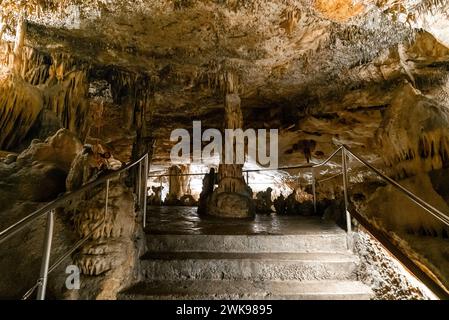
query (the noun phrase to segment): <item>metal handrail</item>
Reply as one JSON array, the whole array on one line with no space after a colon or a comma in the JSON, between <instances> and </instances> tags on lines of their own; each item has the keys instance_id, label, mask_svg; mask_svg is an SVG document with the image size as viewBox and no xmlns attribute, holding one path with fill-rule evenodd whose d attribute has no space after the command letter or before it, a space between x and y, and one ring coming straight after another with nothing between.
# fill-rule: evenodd
<instances>
[{"instance_id":1,"label":"metal handrail","mask_svg":"<svg viewBox=\"0 0 449 320\"><path fill-rule=\"evenodd\" d=\"M74 246L73 246L57 259L52 265L48 267L47 276L51 273L67 258L72 254L80 247L89 240L98 229L103 226L106 221L105 218L106 214L105 214L102 221L85 237L76 242ZM22 300L27 300L33 293L37 288L42 285L42 280L40 277L33 286L23 295ZM107 203L106 206L107 208Z\"/></svg>"},{"instance_id":2,"label":"metal handrail","mask_svg":"<svg viewBox=\"0 0 449 320\"><path fill-rule=\"evenodd\" d=\"M312 163L303 164L294 166L289 166L274 168L268 168L254 169L244 170L241 172L246 173L252 172L271 171L283 170L300 169L315 168L323 166L330 162L330 160L344 147L342 146L341 146L335 150L330 156L321 162L316 164Z\"/></svg>"},{"instance_id":3,"label":"metal handrail","mask_svg":"<svg viewBox=\"0 0 449 320\"><path fill-rule=\"evenodd\" d=\"M367 162L367 161L353 153L346 145L342 147L353 157L380 177L398 190L402 193L409 199L411 200L431 214L436 218L445 224L449 226L449 217L445 214L422 199L407 189L391 178L382 173L382 172Z\"/></svg>"},{"instance_id":4,"label":"metal handrail","mask_svg":"<svg viewBox=\"0 0 449 320\"><path fill-rule=\"evenodd\" d=\"M96 180L86 184L79 189L75 191L65 194L41 207L19 221L15 223L9 227L0 232L0 244L2 243L13 235L20 231L25 227L38 218L44 215L48 212L59 207L66 202L70 201L75 199L86 191L90 190L99 185L105 182L118 176L122 173L126 171L140 163L147 157L147 153L137 160L118 170L108 174Z\"/></svg>"},{"instance_id":5,"label":"metal handrail","mask_svg":"<svg viewBox=\"0 0 449 320\"><path fill-rule=\"evenodd\" d=\"M258 172L265 171L270 171L287 170L296 169L315 168L323 166L327 164L342 148L341 146L335 150L328 158L319 163L312 163L304 164L293 166L289 166L273 168L269 168L251 169L242 170L242 173ZM148 176L149 178L154 177L152 178L159 177L184 176L196 176L208 174L208 173L192 173L170 174L151 174L151 171Z\"/></svg>"},{"instance_id":6,"label":"metal handrail","mask_svg":"<svg viewBox=\"0 0 449 320\"><path fill-rule=\"evenodd\" d=\"M51 247L51 239L54 210L60 207L65 203L76 198L85 192L101 184L106 182L109 190L109 180L116 178L122 173L139 164L139 180L137 193L139 204L144 198L143 209L143 223L145 226L146 214L146 200L147 192L146 183L147 179L142 179L142 163L147 177L152 177L148 175L148 154L145 154L135 161L114 172L108 174L92 182L88 183L79 189L70 193L66 194L47 204L27 216L4 230L0 232L0 244L18 232L22 230L32 222L43 215L48 214L47 224L46 239L44 246L44 255L41 270L41 276L33 287L25 294L24 298L28 298L37 287L39 291L38 298L45 298L46 281L48 274L55 270L58 265L78 248L90 238L93 233L103 224L101 223L87 236L76 243L74 247L64 253L53 265L49 265L49 254ZM316 199L315 184L318 182L323 182L334 178L343 174L343 184L346 220L348 236L348 248L352 247L351 232L351 217L348 208L349 204L348 195L348 179L347 156L350 155L374 173L397 189L409 199L431 214L440 221L449 226L449 217L386 175L362 158L354 153L345 145L340 145L330 156L320 163L314 164L313 163L286 167L244 170L244 173L264 171L298 169L310 169L322 167L331 161L331 159L341 151L342 152L341 167L341 172L336 175L317 181L312 170L312 176L314 204L314 208L316 211ZM107 211L107 198L106 200L106 213ZM160 177L171 175L159 175ZM108 194L107 189L106 199Z\"/></svg>"},{"instance_id":7,"label":"metal handrail","mask_svg":"<svg viewBox=\"0 0 449 320\"><path fill-rule=\"evenodd\" d=\"M333 179L340 176L341 174L342 176L342 172L340 172L338 173L333 175L319 180L316 180L316 183L322 183Z\"/></svg>"},{"instance_id":8,"label":"metal handrail","mask_svg":"<svg viewBox=\"0 0 449 320\"><path fill-rule=\"evenodd\" d=\"M357 160L366 167L379 176L409 198L411 200L430 213L439 220L449 226L449 217L410 191L405 188L397 182L384 174L379 170L360 157L353 153L349 147L345 145L341 145L329 156L322 162L314 164L305 164L274 168L267 168L244 170L241 172L245 173L267 171L281 170L313 168L318 168L328 164L331 160L338 152L342 151L342 160L346 158L346 152ZM337 177L343 174L343 179L346 184L347 182L346 171L343 167L343 160L342 162L342 172L341 172L330 177L319 180L313 179L313 184L327 181ZM203 175L200 173L188 174L173 175L169 174L153 175L149 175L149 177L158 177L181 176ZM316 200L314 196L314 203L316 206ZM346 193L348 188L344 188Z\"/></svg>"},{"instance_id":9,"label":"metal handrail","mask_svg":"<svg viewBox=\"0 0 449 320\"><path fill-rule=\"evenodd\" d=\"M411 200L431 214L436 218L445 224L449 226L449 217L445 214L410 191L391 178L382 173L381 171L353 152L347 145L342 145L331 154L326 160L318 164L313 165L314 168L320 167L325 165L340 151L344 151L353 157L366 167L376 174L384 180L393 186ZM337 174L330 177L319 180L316 180L316 182L323 182L327 181L337 177L342 174L346 175L343 171ZM343 159L345 156L343 153ZM346 172L347 170L341 170Z\"/></svg>"},{"instance_id":10,"label":"metal handrail","mask_svg":"<svg viewBox=\"0 0 449 320\"><path fill-rule=\"evenodd\" d=\"M60 263L89 239L98 228L104 224L105 220L101 222L84 238L80 240L70 249L57 259L55 263L50 266L50 257L53 233L54 217L55 210L61 207L70 200L74 200L85 192L90 190L103 183L106 183L105 217L107 215L108 209L109 185L110 180L120 176L124 172L139 164L139 171L138 198L139 206L142 205L143 211L143 225L145 226L146 215L147 181L147 177L142 180L142 164L144 168L143 172L148 176L148 152L137 160L117 170L86 184L77 190L63 195L47 204L0 232L0 244L8 239L40 217L47 215L47 219L44 244L40 275L35 285L24 294L23 298L26 299L38 288L37 298L43 300L45 297L48 275L60 265Z\"/></svg>"}]
</instances>

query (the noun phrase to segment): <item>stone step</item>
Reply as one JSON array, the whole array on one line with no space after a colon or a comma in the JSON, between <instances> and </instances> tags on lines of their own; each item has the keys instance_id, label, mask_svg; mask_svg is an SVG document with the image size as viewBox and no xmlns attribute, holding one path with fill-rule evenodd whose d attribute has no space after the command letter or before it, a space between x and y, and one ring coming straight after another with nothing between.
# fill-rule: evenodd
<instances>
[{"instance_id":1,"label":"stone step","mask_svg":"<svg viewBox=\"0 0 449 320\"><path fill-rule=\"evenodd\" d=\"M201 234L197 235L168 235L146 234L147 246L150 251L167 252L183 252L187 251L204 252L245 252L245 253L276 252L347 252L346 235L343 230L342 232L316 233L310 233L298 235L205 235Z\"/></svg>"},{"instance_id":2,"label":"stone step","mask_svg":"<svg viewBox=\"0 0 449 320\"><path fill-rule=\"evenodd\" d=\"M337 281L333 280L315 281L236 281L216 280L212 281L202 280L185 280L183 281L158 281L142 282L120 293L118 298L130 300L184 299L188 300L203 299L215 299L219 300L240 299L280 299L303 300L367 300L371 298L373 294L370 288L360 282L354 281Z\"/></svg>"},{"instance_id":3,"label":"stone step","mask_svg":"<svg viewBox=\"0 0 449 320\"><path fill-rule=\"evenodd\" d=\"M181 280L185 279L232 280L305 280L340 279L349 279L358 266L358 258L352 254L334 253L253 253L179 252L148 252L142 257L141 266L144 277L148 280Z\"/></svg>"}]
</instances>

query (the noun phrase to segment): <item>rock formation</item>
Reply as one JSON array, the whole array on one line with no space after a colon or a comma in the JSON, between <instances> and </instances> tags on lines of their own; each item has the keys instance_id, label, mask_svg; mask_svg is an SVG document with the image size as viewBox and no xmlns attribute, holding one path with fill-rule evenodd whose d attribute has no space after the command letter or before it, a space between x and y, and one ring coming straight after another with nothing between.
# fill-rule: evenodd
<instances>
[{"instance_id":1,"label":"rock formation","mask_svg":"<svg viewBox=\"0 0 449 320\"><path fill-rule=\"evenodd\" d=\"M446 106L416 90L410 83L406 83L399 87L393 97L390 107L386 113L377 134L377 138L382 149L382 155L388 167L394 167L394 172L400 177L404 177L443 168L449 166L449 113ZM408 106L414 106L411 111Z\"/></svg>"},{"instance_id":2,"label":"rock formation","mask_svg":"<svg viewBox=\"0 0 449 320\"><path fill-rule=\"evenodd\" d=\"M76 136L66 129L61 129L55 135L50 137L44 141L37 140L33 140L29 147L17 156L7 158L5 162L0 162L0 174L2 178L0 182L0 198L2 205L2 211L9 209L23 201L40 202L48 201L53 199L65 192L65 181L69 171L72 162L76 155L81 151L82 145ZM40 184L45 181L45 188Z\"/></svg>"},{"instance_id":3,"label":"rock formation","mask_svg":"<svg viewBox=\"0 0 449 320\"><path fill-rule=\"evenodd\" d=\"M252 192L251 188L247 186L242 173L243 164L237 163L236 146L234 140L232 147L234 149L232 160L233 164L221 163L218 169L217 186L206 200L206 208L199 211L207 214L221 217L240 218L245 218L253 216L255 212L254 208L254 204L252 200ZM237 94L227 94L225 100L225 128L233 130L243 128L243 118L240 105L241 101ZM206 183L206 189L209 189L209 183Z\"/></svg>"},{"instance_id":4,"label":"rock formation","mask_svg":"<svg viewBox=\"0 0 449 320\"><path fill-rule=\"evenodd\" d=\"M167 197L164 202L167 205L182 205L181 198L186 195L188 190L188 186L189 176L185 175L189 173L188 167L184 165L180 166L175 165L170 167L168 171L169 177L169 191Z\"/></svg>"},{"instance_id":5,"label":"rock formation","mask_svg":"<svg viewBox=\"0 0 449 320\"><path fill-rule=\"evenodd\" d=\"M255 203L255 209L257 213L268 213L272 212L272 204L273 206L272 197L272 188L268 187L266 191L262 191L257 193L254 201Z\"/></svg>"},{"instance_id":6,"label":"rock formation","mask_svg":"<svg viewBox=\"0 0 449 320\"><path fill-rule=\"evenodd\" d=\"M163 187L153 187L155 186L151 187L152 193L147 199L149 205L161 205L162 203L162 193Z\"/></svg>"},{"instance_id":7,"label":"rock formation","mask_svg":"<svg viewBox=\"0 0 449 320\"><path fill-rule=\"evenodd\" d=\"M202 192L201 190L198 206L198 212L201 214L207 214L208 207L207 209L207 207L211 197L214 191L217 179L217 175L214 168L211 168L209 172L210 173L205 174L202 181Z\"/></svg>"},{"instance_id":8,"label":"rock formation","mask_svg":"<svg viewBox=\"0 0 449 320\"><path fill-rule=\"evenodd\" d=\"M449 2L441 0L357 1L345 0L314 0L180 1L164 0L56 1L8 1L0 3L0 181L1 225L5 226L65 191L65 183L72 161L85 144L102 145L124 164L149 151L154 151L151 164L170 169L170 132L177 128L191 129L192 120L201 120L204 128L244 128L256 128L279 128L279 166L322 161L342 143L372 164L445 212L449 203L446 180L449 163L449 31ZM430 216L407 203L355 161L349 159L350 202L402 245L404 250L426 262L434 272L447 269L447 229ZM111 298L127 279L116 279L117 273L132 269L133 262L116 253L128 250L133 258L137 250L131 244L140 228L134 220L134 199L124 180L111 181L111 205L104 228L76 258L87 278L92 277L87 289L78 296ZM221 216L246 217L253 215L252 192L243 179L241 164L222 164L205 177L199 204L200 212ZM79 203L84 209L69 208L76 226L75 241L87 234L103 215L105 193L101 187ZM317 185L319 212L336 219L342 202L341 178ZM300 201L294 193L288 201L282 196L273 202L278 213L310 213L310 195ZM184 198L186 182L174 178L170 183L169 198L191 203L191 198ZM328 177L340 172L341 158L336 156L316 176ZM147 203L160 205L163 191L155 187ZM70 222L60 220L61 235L71 237ZM299 182L288 186L298 191ZM129 223L122 233L120 223ZM64 239L57 243L64 249ZM36 250L29 239L25 242ZM424 256L432 249L432 257Z\"/></svg>"},{"instance_id":9,"label":"rock formation","mask_svg":"<svg viewBox=\"0 0 449 320\"><path fill-rule=\"evenodd\" d=\"M71 164L77 153L81 151L82 145L76 136L67 129L62 129L44 141L34 140L29 147L17 155L11 155L4 160L0 162L0 201L2 205L0 209L0 230L4 229L15 223L65 192L65 183ZM0 286L0 298L22 298L23 294L35 284L39 274L45 224L45 219L38 219L17 235L2 244L0 251L0 272L5 275L5 279ZM71 229L67 227L64 215L55 215L55 221L54 248L58 248L52 252L56 255L63 250L68 250L70 245L76 238Z\"/></svg>"},{"instance_id":10,"label":"rock formation","mask_svg":"<svg viewBox=\"0 0 449 320\"><path fill-rule=\"evenodd\" d=\"M108 197L108 208L105 207L106 191L102 186L93 191L72 205L65 213L70 216L75 230L80 238L92 236L90 240L82 246L78 253L73 256L74 262L81 270L81 290L68 290L62 295L66 298L73 299L115 299L117 293L135 280L135 275L136 262L139 255L139 249L136 240L141 235L138 226L134 197L130 188L126 187L123 179L118 179L110 182L110 187Z\"/></svg>"}]
</instances>

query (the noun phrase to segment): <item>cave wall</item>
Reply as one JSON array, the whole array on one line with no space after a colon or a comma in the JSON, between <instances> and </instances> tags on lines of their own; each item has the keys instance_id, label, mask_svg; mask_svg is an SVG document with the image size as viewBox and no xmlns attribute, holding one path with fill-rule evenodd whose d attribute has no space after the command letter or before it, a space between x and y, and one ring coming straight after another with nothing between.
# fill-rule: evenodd
<instances>
[{"instance_id":1,"label":"cave wall","mask_svg":"<svg viewBox=\"0 0 449 320\"><path fill-rule=\"evenodd\" d=\"M41 51L31 47L23 47L21 69L16 73L7 71L1 79L0 90L2 90L1 100L0 127L2 131L0 138L0 150L22 151L33 138L45 138L53 134L60 128L66 128L73 132L84 142L92 142L92 140L99 139L108 144L114 143L120 150L131 144L140 155L151 143L147 127L152 91L152 86L149 78L137 72L132 72L113 66L97 66L87 62L84 58L65 53ZM1 68L8 70L8 57L11 53L12 44L2 42L3 54L0 54L0 60L4 63ZM123 151L122 160L130 160L133 150ZM103 96L104 92L95 87L99 84L108 88L107 96ZM117 133L110 129L118 123L124 132ZM103 132L98 130L101 121ZM141 141L137 145L134 141Z\"/></svg>"},{"instance_id":2,"label":"cave wall","mask_svg":"<svg viewBox=\"0 0 449 320\"><path fill-rule=\"evenodd\" d=\"M52 56L47 53L40 52L30 47L25 47L22 52L20 70L11 70L4 75L5 79L1 86L6 94L2 95L3 100L2 105L2 139L0 143L0 149L12 150L23 149L25 144L29 143L31 138L45 138L61 127L69 129L84 141L89 123L89 108L87 98L87 91L88 87L87 76L88 70L87 66L73 59L68 54L56 54ZM0 60L6 63L7 58L10 54L12 43L2 43L3 49L3 56ZM3 64L3 68L8 70L9 64ZM53 128L53 132L46 130L49 126ZM29 135L32 128L39 128ZM53 114L53 119L48 115Z\"/></svg>"},{"instance_id":3,"label":"cave wall","mask_svg":"<svg viewBox=\"0 0 449 320\"><path fill-rule=\"evenodd\" d=\"M447 289L449 285L449 273L447 272L449 263L449 227L410 200L403 194L391 186L378 182L356 183L351 190L351 201L355 206L356 210L369 220L380 230L386 234L388 238L406 253L417 265L422 267L427 273L442 283ZM400 184L431 205L445 214L449 216L449 199L447 195L449 174L448 169L442 169L424 173L418 174L411 177L399 180Z\"/></svg>"},{"instance_id":4,"label":"cave wall","mask_svg":"<svg viewBox=\"0 0 449 320\"><path fill-rule=\"evenodd\" d=\"M76 135L66 129L60 129L56 134L43 141L35 139L31 145L20 154L8 158L4 161L0 161L0 201L2 205L0 209L0 230L3 230L38 209L44 204L54 199L65 191L65 181L73 160L78 152L82 150L82 145ZM39 272L42 255L46 217L45 216L38 219L2 244L0 248L0 272L5 276L0 285L0 297L6 299L14 298L19 299L34 285L39 276ZM64 253L77 240L72 228L67 227L67 216L56 214L53 240L52 261Z\"/></svg>"},{"instance_id":5,"label":"cave wall","mask_svg":"<svg viewBox=\"0 0 449 320\"><path fill-rule=\"evenodd\" d=\"M392 173L404 177L427 172L449 166L449 113L447 105L442 104L416 90L409 82L397 89L390 106L386 111L376 136L380 146L382 157L387 167L391 169Z\"/></svg>"},{"instance_id":6,"label":"cave wall","mask_svg":"<svg viewBox=\"0 0 449 320\"><path fill-rule=\"evenodd\" d=\"M16 57L13 28L5 28L0 50L0 149L20 153L36 138L43 141L61 128L67 128L83 143L102 144L120 161L127 162L153 147L155 163L164 165L169 161L170 131L176 128L190 128L192 119L202 119L206 127L224 128L224 93L235 92L241 98L242 116L246 127L280 129L280 166L323 160L342 142L393 177L408 184L408 178L417 180L409 186L437 200L435 179L448 165L448 72L449 54L445 32L446 11L441 9L445 1L421 1L417 9L411 1L401 1L401 6L392 5L390 1L365 2L361 5L346 0L324 1L289 0L207 1L140 1L114 0L103 6L91 1L69 8L61 5L57 14L51 10L29 15L21 56ZM379 195L370 203L374 215L386 230L404 226L396 218L406 221L411 230L434 230L440 240L444 234L429 217L411 211L408 215L392 204L392 210L373 206L381 199ZM35 197L32 189L17 166L14 155L9 155L1 166L5 201L14 196L12 191L22 188L18 194L32 194L31 198L40 201L48 200L41 194ZM39 161L24 168L40 179L50 179L48 198L64 191L61 181L66 172L57 165ZM82 266L86 275L95 274L110 262L95 260ZM92 219L79 213L78 228L89 230ZM122 186L115 186L123 192L123 206L131 211L128 190ZM340 159L336 158L325 171L329 176L337 171ZM89 205L100 214L99 200L94 199ZM10 26L17 25L16 17L8 17ZM73 16L73 7L79 12L78 21ZM363 176L368 189L371 177ZM113 243L117 237L108 237L104 241ZM11 59L20 62L11 69Z\"/></svg>"},{"instance_id":7,"label":"cave wall","mask_svg":"<svg viewBox=\"0 0 449 320\"><path fill-rule=\"evenodd\" d=\"M23 56L24 66L18 73L7 71L1 83L2 94L0 120L2 131L0 149L19 151L18 155L11 152L0 163L1 180L0 185L3 206L0 215L0 225L2 229L17 221L40 206L64 193L66 178L74 158L81 151L83 143L102 146L103 150L109 151L115 159L125 163L146 151L151 140L146 139L146 113L151 87L145 77L112 66L98 68L68 54L52 54L26 47ZM108 215L103 217L105 193L103 186L88 197L79 199L74 210L71 205L55 217L59 234L52 251L52 258L57 258L78 240L88 235L102 216L104 227L82 246L79 253L71 257L56 270L49 281L48 297L75 299L115 299L116 293L135 280L139 249L144 245L136 240L141 232L141 216L136 213L133 191L129 186L129 178L111 182ZM42 235L45 225L43 218L33 228L28 236L33 245L28 241L21 243L22 234L11 240L0 252L6 257L0 268L8 277L21 279L20 285L12 289L13 282L3 282L0 291L0 296L20 298L32 285L37 278L42 244ZM79 265L82 275L82 288L78 291L67 291L64 284L66 276L64 267L71 264ZM19 263L16 271L10 270L11 261L18 261L23 254L29 257L26 263ZM45 188L40 187L45 181Z\"/></svg>"}]
</instances>

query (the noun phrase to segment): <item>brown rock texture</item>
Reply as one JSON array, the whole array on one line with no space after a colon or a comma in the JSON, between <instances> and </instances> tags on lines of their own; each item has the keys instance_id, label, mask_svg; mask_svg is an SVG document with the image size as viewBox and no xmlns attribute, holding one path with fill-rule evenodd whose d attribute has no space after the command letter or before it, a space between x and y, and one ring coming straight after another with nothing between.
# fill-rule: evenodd
<instances>
[{"instance_id":1,"label":"brown rock texture","mask_svg":"<svg viewBox=\"0 0 449 320\"><path fill-rule=\"evenodd\" d=\"M201 120L204 128L279 128L279 166L322 161L342 143L372 164L446 211L449 202L444 181L449 163L449 72L449 2L441 0L360 1L340 0L184 0L34 1L1 1L0 8L0 200L6 210L21 212L27 201L38 202L51 200L64 191L64 181L73 158L84 144L100 145L121 162L128 162L150 150L152 164L164 172L170 167L171 131L178 128L192 129L192 120ZM447 231L430 216L412 209L405 211L396 194L354 161L350 161L352 191L360 196L358 205L379 222L379 228L392 229L406 250L413 250L436 271L448 265L445 251L432 249L440 258L426 257L422 243L434 236L437 249L447 243ZM84 250L79 261L85 274L96 277L80 297L114 298L104 292L117 290L128 280L116 278L116 272L132 269L136 249L130 245L140 226L130 218L135 214L131 192L122 182L114 181L113 205L104 230ZM237 216L250 216L252 192L242 178L242 165L222 164L218 169L218 183L211 210L221 216L231 211ZM85 211L73 213L78 237L82 237L102 215L103 188L85 200ZM319 190L320 200L341 199L341 179L331 181ZM319 174L327 177L339 173L341 159L338 155ZM171 196L178 199L185 188L184 181L172 181ZM18 215L3 215L0 224L8 225ZM161 190L156 189L150 203L161 203ZM238 109L229 112L231 97L238 97ZM107 272L113 280L98 284L101 276ZM112 250L100 258L103 243ZM130 252L129 257L115 255L118 249ZM122 233L118 223L131 223ZM298 177L290 186L296 190L300 182ZM290 174L296 177L299 172L291 169Z\"/></svg>"}]
</instances>

